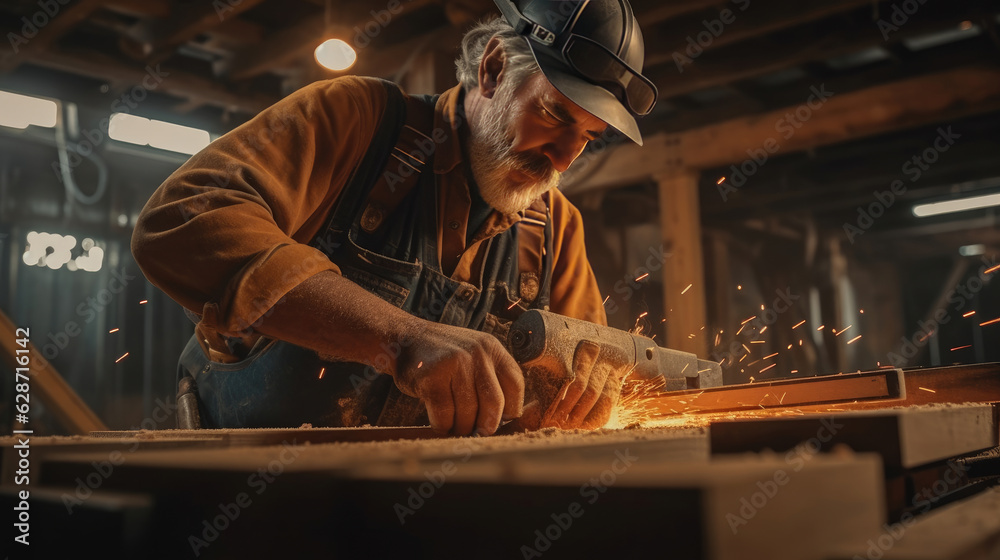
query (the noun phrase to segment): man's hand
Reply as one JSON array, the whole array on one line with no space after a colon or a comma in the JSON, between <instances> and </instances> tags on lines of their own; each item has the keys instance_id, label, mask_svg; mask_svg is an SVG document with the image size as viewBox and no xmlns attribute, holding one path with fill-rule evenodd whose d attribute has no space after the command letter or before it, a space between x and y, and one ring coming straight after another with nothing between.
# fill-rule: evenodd
<instances>
[{"instance_id":1,"label":"man's hand","mask_svg":"<svg viewBox=\"0 0 1000 560\"><path fill-rule=\"evenodd\" d=\"M563 397L555 400L543 416L541 426L548 427L596 429L602 427L609 419L613 408L618 402L625 372L623 367L616 370L607 364L596 362L601 348L591 341L581 341L575 349L573 361L574 378L565 385L560 393Z\"/></svg>"},{"instance_id":2,"label":"man's hand","mask_svg":"<svg viewBox=\"0 0 1000 560\"><path fill-rule=\"evenodd\" d=\"M424 400L432 427L439 431L456 435L492 435L497 429L501 421L521 416L524 397L524 378L518 364L497 339L483 332L441 324L426 322L425 327L399 358L394 375L395 383L402 393Z\"/></svg>"}]
</instances>

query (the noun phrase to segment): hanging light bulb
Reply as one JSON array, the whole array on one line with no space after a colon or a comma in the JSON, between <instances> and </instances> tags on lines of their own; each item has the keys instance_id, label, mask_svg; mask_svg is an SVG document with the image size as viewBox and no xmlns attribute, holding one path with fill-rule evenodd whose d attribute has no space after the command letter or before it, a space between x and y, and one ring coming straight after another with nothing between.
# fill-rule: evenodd
<instances>
[{"instance_id":1,"label":"hanging light bulb","mask_svg":"<svg viewBox=\"0 0 1000 560\"><path fill-rule=\"evenodd\" d=\"M315 53L315 57L318 63L324 67L331 70L338 71L344 70L352 66L357 58L357 53L345 41L338 39L330 39L325 41L316 48Z\"/></svg>"}]
</instances>

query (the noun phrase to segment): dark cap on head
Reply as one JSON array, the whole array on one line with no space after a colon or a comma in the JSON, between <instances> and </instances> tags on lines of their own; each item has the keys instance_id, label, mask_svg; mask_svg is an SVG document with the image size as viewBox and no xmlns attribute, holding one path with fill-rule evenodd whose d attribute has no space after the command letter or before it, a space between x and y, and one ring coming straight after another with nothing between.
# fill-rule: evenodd
<instances>
[{"instance_id":1,"label":"dark cap on head","mask_svg":"<svg viewBox=\"0 0 1000 560\"><path fill-rule=\"evenodd\" d=\"M642 140L634 117L649 114L656 100L656 87L641 74L644 55L644 42L636 19L627 0L495 0L503 15L519 34L525 37L542 72L553 86L580 107L612 126L640 145Z\"/></svg>"}]
</instances>

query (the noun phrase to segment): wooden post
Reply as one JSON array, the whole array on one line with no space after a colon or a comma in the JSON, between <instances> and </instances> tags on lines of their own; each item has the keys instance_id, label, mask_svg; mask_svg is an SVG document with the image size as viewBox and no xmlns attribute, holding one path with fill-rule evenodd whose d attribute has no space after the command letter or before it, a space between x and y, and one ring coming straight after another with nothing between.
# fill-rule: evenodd
<instances>
[{"instance_id":1,"label":"wooden post","mask_svg":"<svg viewBox=\"0 0 1000 560\"><path fill-rule=\"evenodd\" d=\"M658 177L661 224L661 232L666 258L663 271L665 316L667 320L667 336L665 346L697 354L701 358L706 358L710 333L706 325L706 292L701 234L699 202L699 171L689 169L679 169L676 173L665 174Z\"/></svg>"}]
</instances>

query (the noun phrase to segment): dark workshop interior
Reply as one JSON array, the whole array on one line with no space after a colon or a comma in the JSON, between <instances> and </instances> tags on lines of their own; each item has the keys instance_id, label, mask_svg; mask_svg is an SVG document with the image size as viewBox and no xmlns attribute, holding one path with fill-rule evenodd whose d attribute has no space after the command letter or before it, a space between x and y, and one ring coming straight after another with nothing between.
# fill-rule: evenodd
<instances>
[{"instance_id":1,"label":"dark workshop interior","mask_svg":"<svg viewBox=\"0 0 1000 560\"><path fill-rule=\"evenodd\" d=\"M1 0L0 10L0 317L2 468L0 503L12 533L0 550L13 559L86 551L124 558L386 557L470 558L661 557L688 559L1000 559L1000 4L987 0L667 0L629 0L646 45L642 73L658 88L657 104L639 123L641 147L611 128L590 143L562 177L559 188L582 215L587 253L609 323L627 342L680 351L660 359L662 378L626 378L610 419L598 428L546 428L474 438L444 436L426 427L296 425L258 429L191 429L178 419L177 359L196 328L190 313L146 278L130 248L140 213L156 189L191 156L309 83L354 75L385 78L411 94L438 94L458 84L454 68L463 35L475 22L501 13L493 0ZM357 57L344 71L321 66L321 43L333 59Z\"/></svg>"}]
</instances>

